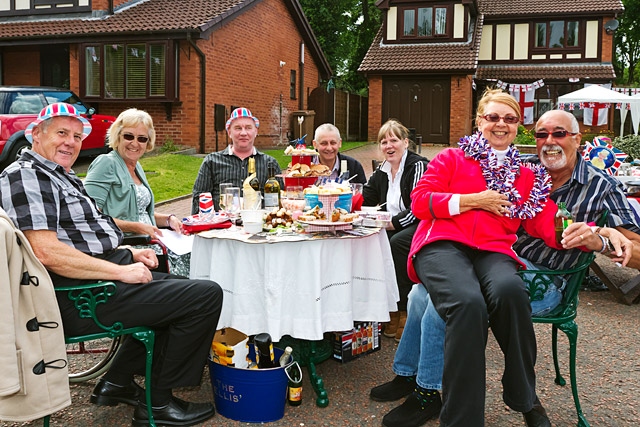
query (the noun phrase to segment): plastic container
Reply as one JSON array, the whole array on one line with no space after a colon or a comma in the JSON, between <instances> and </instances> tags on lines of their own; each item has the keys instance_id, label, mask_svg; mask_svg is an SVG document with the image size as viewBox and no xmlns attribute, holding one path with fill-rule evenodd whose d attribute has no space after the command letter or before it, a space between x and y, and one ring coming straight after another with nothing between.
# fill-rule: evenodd
<instances>
[{"instance_id":1,"label":"plastic container","mask_svg":"<svg viewBox=\"0 0 640 427\"><path fill-rule=\"evenodd\" d=\"M241 213L242 222L243 222L244 231L250 234L254 234L258 233L262 231L264 211L262 210L242 210Z\"/></svg>"},{"instance_id":2,"label":"plastic container","mask_svg":"<svg viewBox=\"0 0 640 427\"><path fill-rule=\"evenodd\" d=\"M290 365L291 361L285 366L266 369L243 369L222 365L209 360L209 368L213 391L215 406L220 415L233 420L252 423L271 422L283 418L287 399L288 379L285 369ZM284 351L278 348L274 348L275 360L279 360ZM249 349L249 358L255 362L255 349L250 344Z\"/></svg>"},{"instance_id":3,"label":"plastic container","mask_svg":"<svg viewBox=\"0 0 640 427\"><path fill-rule=\"evenodd\" d=\"M341 208L351 213L352 201L352 193L346 193L338 195L327 195L309 194L305 194L305 199L308 207L312 210L315 206L319 206L329 218L334 208Z\"/></svg>"}]
</instances>

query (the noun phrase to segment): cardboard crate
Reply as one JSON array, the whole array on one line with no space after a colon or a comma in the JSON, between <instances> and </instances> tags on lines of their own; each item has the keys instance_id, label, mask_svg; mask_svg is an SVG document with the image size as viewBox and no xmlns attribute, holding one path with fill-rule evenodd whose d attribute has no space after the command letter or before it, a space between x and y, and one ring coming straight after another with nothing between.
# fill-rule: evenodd
<instances>
[{"instance_id":1,"label":"cardboard crate","mask_svg":"<svg viewBox=\"0 0 640 427\"><path fill-rule=\"evenodd\" d=\"M381 346L382 324L379 322L354 322L354 327L351 331L332 332L333 338L333 358L344 363L348 362L364 355L380 350Z\"/></svg>"},{"instance_id":2,"label":"cardboard crate","mask_svg":"<svg viewBox=\"0 0 640 427\"><path fill-rule=\"evenodd\" d=\"M248 365L247 357L249 352L248 343L248 336L241 332L232 328L224 328L216 331L210 350L210 360L223 365L230 365L239 368L246 368Z\"/></svg>"}]
</instances>

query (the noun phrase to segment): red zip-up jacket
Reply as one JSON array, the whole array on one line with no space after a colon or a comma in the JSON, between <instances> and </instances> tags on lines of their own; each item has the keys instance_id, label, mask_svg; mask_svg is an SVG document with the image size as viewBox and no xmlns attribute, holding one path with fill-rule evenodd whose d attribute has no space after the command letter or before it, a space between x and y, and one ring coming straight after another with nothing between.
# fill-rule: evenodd
<instances>
[{"instance_id":1,"label":"red zip-up jacket","mask_svg":"<svg viewBox=\"0 0 640 427\"><path fill-rule=\"evenodd\" d=\"M543 209L532 219L522 220L499 215L480 209L472 209L457 215L450 215L448 205L453 194L465 194L478 193L488 189L478 161L465 156L463 150L456 148L449 148L440 152L429 164L427 170L411 193L411 209L415 216L421 220L412 241L408 262L409 277L416 283L420 282L413 266L413 256L419 252L421 248L430 243L441 240L455 241L479 250L503 253L513 258L522 265L512 247L517 238L516 233L521 224L531 236L543 239L548 246L563 249L555 240L554 218L557 211L557 205L549 198ZM526 202L533 187L535 177L533 171L522 166L514 184L521 197L520 203Z\"/></svg>"}]
</instances>

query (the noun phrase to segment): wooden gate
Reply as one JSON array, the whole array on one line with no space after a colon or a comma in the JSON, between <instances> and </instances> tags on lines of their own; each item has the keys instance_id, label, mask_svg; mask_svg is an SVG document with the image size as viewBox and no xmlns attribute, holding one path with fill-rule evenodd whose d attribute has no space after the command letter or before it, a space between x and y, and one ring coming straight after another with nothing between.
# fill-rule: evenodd
<instances>
[{"instance_id":1,"label":"wooden gate","mask_svg":"<svg viewBox=\"0 0 640 427\"><path fill-rule=\"evenodd\" d=\"M407 128L414 129L417 135L422 135L422 143L430 143L449 144L449 136L450 82L449 78L402 78L395 77L383 79L382 118L382 123L391 118L399 119Z\"/></svg>"}]
</instances>

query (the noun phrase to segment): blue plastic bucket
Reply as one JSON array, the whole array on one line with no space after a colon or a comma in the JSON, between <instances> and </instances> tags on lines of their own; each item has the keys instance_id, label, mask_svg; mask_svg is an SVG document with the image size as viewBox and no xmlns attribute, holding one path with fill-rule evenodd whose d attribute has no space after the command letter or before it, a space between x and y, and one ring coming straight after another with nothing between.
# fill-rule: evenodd
<instances>
[{"instance_id":1,"label":"blue plastic bucket","mask_svg":"<svg viewBox=\"0 0 640 427\"><path fill-rule=\"evenodd\" d=\"M271 422L281 419L284 415L288 381L285 367L279 367L267 369L243 369L221 365L209 360L209 368L213 391L215 406L220 415L233 420L252 423ZM281 356L284 350L274 347L274 355L277 362ZM249 358L255 362L255 352L253 346L249 344Z\"/></svg>"}]
</instances>

